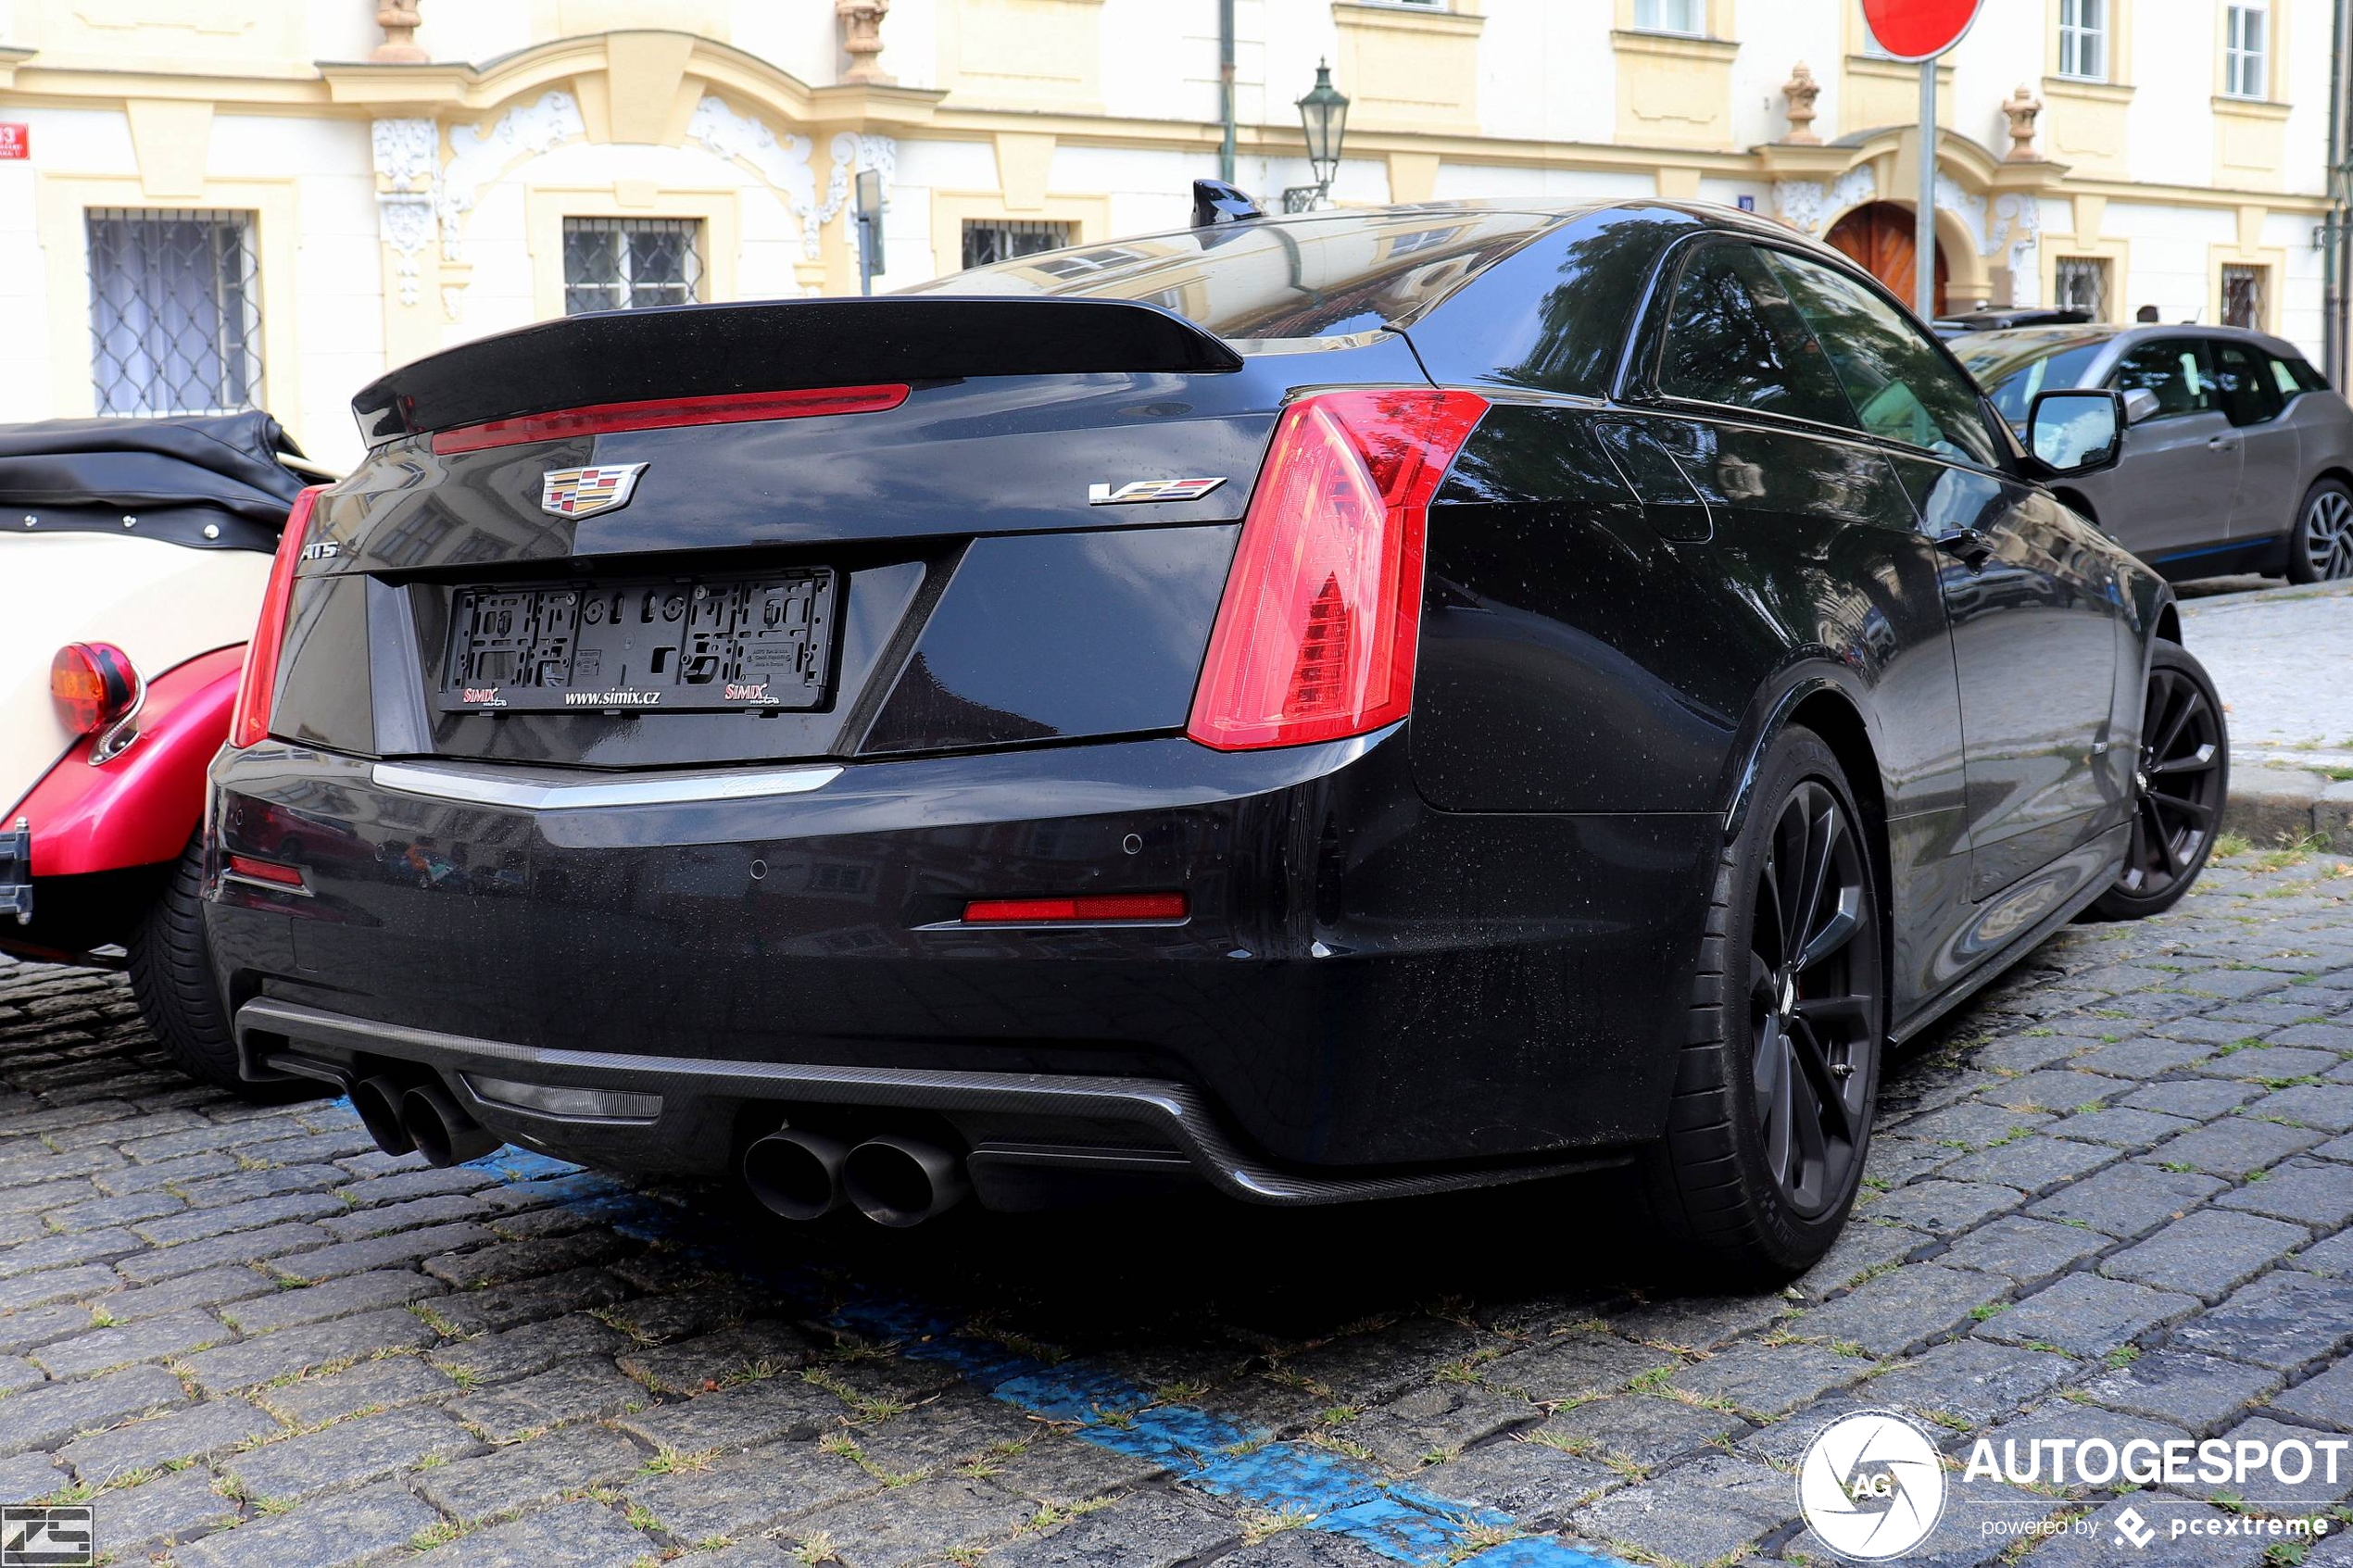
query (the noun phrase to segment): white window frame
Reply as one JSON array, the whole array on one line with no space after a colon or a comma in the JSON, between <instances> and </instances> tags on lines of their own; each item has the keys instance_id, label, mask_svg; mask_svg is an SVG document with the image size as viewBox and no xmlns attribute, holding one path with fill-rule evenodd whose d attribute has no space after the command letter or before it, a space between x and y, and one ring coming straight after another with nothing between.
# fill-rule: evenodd
<instances>
[{"instance_id":1,"label":"white window frame","mask_svg":"<svg viewBox=\"0 0 2353 1568\"><path fill-rule=\"evenodd\" d=\"M2107 82L2112 79L2111 44L2113 31L2113 0L2059 0L2058 45L2058 75L2071 80Z\"/></svg>"},{"instance_id":2,"label":"white window frame","mask_svg":"<svg viewBox=\"0 0 2353 1568\"><path fill-rule=\"evenodd\" d=\"M1708 30L1707 0L1633 0L1633 25L1635 31L1676 36L1705 37Z\"/></svg>"},{"instance_id":3,"label":"white window frame","mask_svg":"<svg viewBox=\"0 0 2353 1568\"><path fill-rule=\"evenodd\" d=\"M2270 96L2269 63L2271 42L2271 6L2268 0L2226 0L2223 95L2262 102Z\"/></svg>"}]
</instances>

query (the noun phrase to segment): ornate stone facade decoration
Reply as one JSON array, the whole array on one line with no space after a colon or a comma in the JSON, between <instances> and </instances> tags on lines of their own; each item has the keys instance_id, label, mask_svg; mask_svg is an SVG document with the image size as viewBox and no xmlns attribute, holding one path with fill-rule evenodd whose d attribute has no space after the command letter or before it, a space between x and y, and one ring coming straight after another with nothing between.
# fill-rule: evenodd
<instances>
[{"instance_id":1,"label":"ornate stone facade decoration","mask_svg":"<svg viewBox=\"0 0 2353 1568\"><path fill-rule=\"evenodd\" d=\"M517 157L543 152L565 141L586 136L586 130L577 101L567 92L552 89L530 103L512 106L490 126L459 125L449 132L451 157L442 174L437 204L444 260L463 260L462 220L478 200L482 189Z\"/></svg>"},{"instance_id":2,"label":"ornate stone facade decoration","mask_svg":"<svg viewBox=\"0 0 2353 1568\"><path fill-rule=\"evenodd\" d=\"M1817 116L1816 103L1821 90L1808 66L1802 60L1794 65L1791 77L1780 89L1787 105L1788 133L1784 139L1786 144L1818 145L1821 138L1810 128Z\"/></svg>"},{"instance_id":3,"label":"ornate stone facade decoration","mask_svg":"<svg viewBox=\"0 0 2353 1568\"><path fill-rule=\"evenodd\" d=\"M880 23L889 8L889 0L836 0L836 9L841 35L841 46L851 61L841 76L845 82L892 84L896 79L883 70L878 60L884 45L879 34Z\"/></svg>"},{"instance_id":4,"label":"ornate stone facade decoration","mask_svg":"<svg viewBox=\"0 0 2353 1568\"><path fill-rule=\"evenodd\" d=\"M1827 187L1817 181L1779 181L1773 186L1776 214L1784 221L1806 234L1819 234L1832 218L1875 198L1877 192L1876 175L1868 164L1848 170Z\"/></svg>"},{"instance_id":5,"label":"ornate stone facade decoration","mask_svg":"<svg viewBox=\"0 0 2353 1568\"><path fill-rule=\"evenodd\" d=\"M415 43L414 35L422 22L417 0L382 0L375 19L385 34L384 40L372 50L370 59L378 63L423 63L430 58L428 53Z\"/></svg>"},{"instance_id":6,"label":"ornate stone facade decoration","mask_svg":"<svg viewBox=\"0 0 2353 1568\"><path fill-rule=\"evenodd\" d=\"M2039 161L2040 156L2033 148L2037 120L2044 106L2025 84L2020 84L2001 107L2001 112L2007 117L2011 145L2005 157L2005 161L2020 162Z\"/></svg>"},{"instance_id":7,"label":"ornate stone facade decoration","mask_svg":"<svg viewBox=\"0 0 2353 1568\"><path fill-rule=\"evenodd\" d=\"M855 168L860 170L873 169L880 173L887 207L889 188L896 179L897 143L892 137L862 133L858 139Z\"/></svg>"},{"instance_id":8,"label":"ornate stone facade decoration","mask_svg":"<svg viewBox=\"0 0 2353 1568\"><path fill-rule=\"evenodd\" d=\"M421 299L422 257L435 238L438 226L435 206L439 169L439 137L437 122L429 119L386 119L372 122L371 135L382 240L393 252L398 298L403 306L415 306Z\"/></svg>"},{"instance_id":9,"label":"ornate stone facade decoration","mask_svg":"<svg viewBox=\"0 0 2353 1568\"><path fill-rule=\"evenodd\" d=\"M2010 193L1997 196L1992 204L1992 229L1986 253L2003 252L2010 281L2010 306L2030 307L2039 304L2040 197L2031 193Z\"/></svg>"},{"instance_id":10,"label":"ornate stone facade decoration","mask_svg":"<svg viewBox=\"0 0 2353 1568\"><path fill-rule=\"evenodd\" d=\"M777 132L755 117L740 114L717 95L706 94L698 103L687 124L686 138L721 157L748 164L784 196L799 227L802 255L809 261L820 260L822 228L840 213L848 198L851 171L866 166L882 169L887 186L895 172L896 143L887 137L839 132L828 144L830 166L821 200L812 162L813 142L804 135Z\"/></svg>"},{"instance_id":11,"label":"ornate stone facade decoration","mask_svg":"<svg viewBox=\"0 0 2353 1568\"><path fill-rule=\"evenodd\" d=\"M1996 245L1987 238L1987 198L1969 194L1949 174L1939 172L1934 182L1934 205L1937 208L1953 214L1963 225L1979 255L1992 255Z\"/></svg>"}]
</instances>

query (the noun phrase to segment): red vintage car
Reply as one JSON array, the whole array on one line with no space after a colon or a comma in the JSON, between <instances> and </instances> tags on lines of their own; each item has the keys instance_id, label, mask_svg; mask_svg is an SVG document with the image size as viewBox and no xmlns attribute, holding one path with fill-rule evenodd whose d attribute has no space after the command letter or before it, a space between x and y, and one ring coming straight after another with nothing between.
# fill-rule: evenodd
<instances>
[{"instance_id":1,"label":"red vintage car","mask_svg":"<svg viewBox=\"0 0 2353 1568\"><path fill-rule=\"evenodd\" d=\"M45 961L128 967L142 1013L172 1058L192 1068L229 1049L227 1024L208 964L198 911L199 845L208 764L227 735L243 659L288 509L305 485L323 478L268 413L170 419L85 419L0 426L0 579L8 607L0 628L0 951Z\"/></svg>"}]
</instances>

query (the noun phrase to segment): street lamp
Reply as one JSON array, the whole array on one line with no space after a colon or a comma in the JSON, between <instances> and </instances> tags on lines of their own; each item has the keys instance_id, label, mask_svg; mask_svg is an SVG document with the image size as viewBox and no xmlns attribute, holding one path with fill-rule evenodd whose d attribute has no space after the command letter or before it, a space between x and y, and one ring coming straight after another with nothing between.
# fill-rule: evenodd
<instances>
[{"instance_id":1,"label":"street lamp","mask_svg":"<svg viewBox=\"0 0 2353 1568\"><path fill-rule=\"evenodd\" d=\"M1350 100L1333 87L1327 63L1319 60L1315 86L1296 103L1302 119L1309 161L1318 182L1314 185L1285 189L1284 208L1286 212L1311 211L1327 194L1340 164Z\"/></svg>"}]
</instances>

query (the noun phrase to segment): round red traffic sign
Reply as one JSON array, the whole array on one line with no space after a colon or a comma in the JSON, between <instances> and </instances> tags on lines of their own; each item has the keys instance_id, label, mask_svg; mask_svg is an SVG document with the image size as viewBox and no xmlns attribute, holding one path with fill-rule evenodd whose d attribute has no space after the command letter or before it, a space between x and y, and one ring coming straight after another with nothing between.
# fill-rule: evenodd
<instances>
[{"instance_id":1,"label":"round red traffic sign","mask_svg":"<svg viewBox=\"0 0 2353 1568\"><path fill-rule=\"evenodd\" d=\"M1892 58L1913 61L1929 59L1953 47L1969 29L1982 0L1863 0L1863 9L1871 35Z\"/></svg>"}]
</instances>

